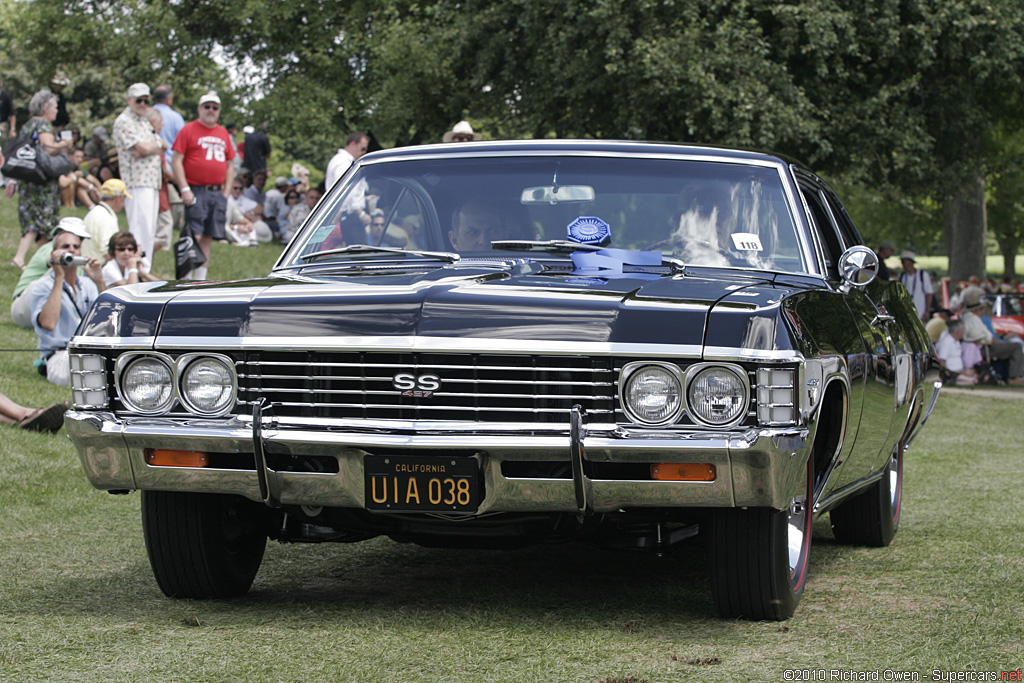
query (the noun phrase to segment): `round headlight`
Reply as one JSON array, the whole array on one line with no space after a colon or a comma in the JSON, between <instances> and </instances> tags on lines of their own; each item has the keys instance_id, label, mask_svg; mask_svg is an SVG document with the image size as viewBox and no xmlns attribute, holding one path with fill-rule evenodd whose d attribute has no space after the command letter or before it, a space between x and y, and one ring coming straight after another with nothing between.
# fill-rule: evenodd
<instances>
[{"instance_id":1,"label":"round headlight","mask_svg":"<svg viewBox=\"0 0 1024 683\"><path fill-rule=\"evenodd\" d=\"M169 410L173 402L173 380L171 368L159 358L143 357L129 363L121 375L121 396L127 407L133 411L149 414L159 414Z\"/></svg>"},{"instance_id":2,"label":"round headlight","mask_svg":"<svg viewBox=\"0 0 1024 683\"><path fill-rule=\"evenodd\" d=\"M683 408L683 386L681 372L673 366L653 365L639 365L634 369L626 367L622 373L626 376L621 394L624 411L635 422L652 426L667 424L677 419Z\"/></svg>"},{"instance_id":3,"label":"round headlight","mask_svg":"<svg viewBox=\"0 0 1024 683\"><path fill-rule=\"evenodd\" d=\"M202 357L189 364L182 375L181 386L181 399L192 411L206 415L218 415L228 410L233 405L235 394L235 377L232 367L223 359L212 357Z\"/></svg>"},{"instance_id":4,"label":"round headlight","mask_svg":"<svg viewBox=\"0 0 1024 683\"><path fill-rule=\"evenodd\" d=\"M687 400L690 413L696 419L709 425L718 426L727 425L739 420L745 414L747 407L747 383L737 370L726 367L714 366L705 368L696 373L688 383L687 392Z\"/></svg>"}]
</instances>

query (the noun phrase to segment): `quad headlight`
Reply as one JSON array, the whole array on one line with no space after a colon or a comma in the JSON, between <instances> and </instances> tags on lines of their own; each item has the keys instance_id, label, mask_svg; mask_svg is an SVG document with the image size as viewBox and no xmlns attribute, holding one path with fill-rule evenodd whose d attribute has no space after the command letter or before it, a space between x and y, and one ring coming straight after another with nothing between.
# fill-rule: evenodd
<instances>
[{"instance_id":1,"label":"quad headlight","mask_svg":"<svg viewBox=\"0 0 1024 683\"><path fill-rule=\"evenodd\" d=\"M745 416L749 401L748 383L744 371L738 367L727 365L692 366L687 375L686 396L689 413L696 421L715 427L728 426L739 422Z\"/></svg>"},{"instance_id":2,"label":"quad headlight","mask_svg":"<svg viewBox=\"0 0 1024 683\"><path fill-rule=\"evenodd\" d=\"M169 410L174 400L174 386L172 369L164 358L152 356L141 356L130 361L124 368L120 375L121 398L127 407L136 412L149 415L164 413Z\"/></svg>"},{"instance_id":3,"label":"quad headlight","mask_svg":"<svg viewBox=\"0 0 1024 683\"><path fill-rule=\"evenodd\" d=\"M629 418L638 423L649 426L659 426L669 424L677 420L681 414L684 406L683 391L683 374L677 366L669 364L642 363L630 363L623 367L620 383L620 398L623 409Z\"/></svg>"},{"instance_id":4,"label":"quad headlight","mask_svg":"<svg viewBox=\"0 0 1024 683\"><path fill-rule=\"evenodd\" d=\"M207 356L195 359L185 367L180 383L181 398L184 404L192 411L207 416L223 415L233 404L235 395L235 375L232 365L224 358Z\"/></svg>"},{"instance_id":5,"label":"quad headlight","mask_svg":"<svg viewBox=\"0 0 1024 683\"><path fill-rule=\"evenodd\" d=\"M237 376L231 359L225 356L206 354L185 354L176 359L164 354L152 353L122 355L117 364L117 392L127 409L145 415L159 415L169 413L178 401L189 412L205 417L216 417L228 413L234 406L237 394Z\"/></svg>"}]
</instances>

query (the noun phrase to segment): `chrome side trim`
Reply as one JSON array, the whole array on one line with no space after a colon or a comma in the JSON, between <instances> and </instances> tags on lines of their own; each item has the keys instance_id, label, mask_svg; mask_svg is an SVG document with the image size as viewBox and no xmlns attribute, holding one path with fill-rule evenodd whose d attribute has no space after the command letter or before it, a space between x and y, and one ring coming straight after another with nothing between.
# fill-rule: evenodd
<instances>
[{"instance_id":1,"label":"chrome side trim","mask_svg":"<svg viewBox=\"0 0 1024 683\"><path fill-rule=\"evenodd\" d=\"M703 358L707 361L760 362L767 363L794 363L803 361L805 356L794 350L761 350L736 347L725 347L709 346L704 348Z\"/></svg>"},{"instance_id":2,"label":"chrome side trim","mask_svg":"<svg viewBox=\"0 0 1024 683\"><path fill-rule=\"evenodd\" d=\"M116 350L152 350L156 340L156 336L140 337L118 337L77 335L73 337L68 346L68 350L118 349Z\"/></svg>"},{"instance_id":3,"label":"chrome side trim","mask_svg":"<svg viewBox=\"0 0 1024 683\"><path fill-rule=\"evenodd\" d=\"M917 427L914 431L907 439L904 446L905 451L909 447L921 431L932 412L937 402L942 386L942 381L933 381L933 393L928 406L924 414Z\"/></svg>"},{"instance_id":4,"label":"chrome side trim","mask_svg":"<svg viewBox=\"0 0 1024 683\"><path fill-rule=\"evenodd\" d=\"M813 513L816 515L824 513L850 497L859 493L881 479L885 474L885 469L883 469L871 474L864 478L846 485L840 489L832 492L816 501L813 507Z\"/></svg>"}]
</instances>

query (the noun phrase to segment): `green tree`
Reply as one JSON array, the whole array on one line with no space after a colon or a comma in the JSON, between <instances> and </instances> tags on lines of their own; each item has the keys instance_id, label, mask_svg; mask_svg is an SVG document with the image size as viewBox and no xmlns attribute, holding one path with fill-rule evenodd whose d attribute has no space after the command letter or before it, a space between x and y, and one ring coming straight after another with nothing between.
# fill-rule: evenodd
<instances>
[{"instance_id":1,"label":"green tree","mask_svg":"<svg viewBox=\"0 0 1024 683\"><path fill-rule=\"evenodd\" d=\"M995 177L988 152L998 126L1020 127L1024 112L1017 104L1024 79L1024 19L1017 0L801 0L567 0L559 4L525 0L348 0L334 3L306 0L267 4L249 0L181 0L176 3L30 0L18 3L19 38L41 74L59 64L117 64L125 84L175 74L174 83L188 90L212 82L222 73L209 56L220 51L249 74L242 103L258 119L269 118L291 154L321 169L349 129L363 129L384 146L435 142L455 121L466 118L493 138L589 137L660 140L747 146L786 153L845 183L859 182L906 206L933 207L941 218L953 277L984 273L986 177Z\"/></svg>"},{"instance_id":2,"label":"green tree","mask_svg":"<svg viewBox=\"0 0 1024 683\"><path fill-rule=\"evenodd\" d=\"M1016 279L1015 257L1024 242L1024 134L1019 130L1010 131L1000 129L995 132L990 142L988 155L990 160L989 193L987 204L988 225L1002 255L1004 264L1004 276Z\"/></svg>"}]
</instances>

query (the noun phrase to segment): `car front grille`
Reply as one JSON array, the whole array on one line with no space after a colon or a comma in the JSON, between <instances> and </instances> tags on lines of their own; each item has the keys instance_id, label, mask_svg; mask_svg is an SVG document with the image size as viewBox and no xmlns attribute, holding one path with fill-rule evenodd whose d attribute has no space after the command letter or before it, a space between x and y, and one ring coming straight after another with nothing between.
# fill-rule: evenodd
<instances>
[{"instance_id":1,"label":"car front grille","mask_svg":"<svg viewBox=\"0 0 1024 683\"><path fill-rule=\"evenodd\" d=\"M478 354L351 352L249 352L238 362L239 394L238 413L248 412L261 396L273 405L275 416L336 419L451 420L478 422L533 422L568 423L571 406L578 404L586 411L588 421L614 423L616 418L618 372L613 359L608 357Z\"/></svg>"}]
</instances>

